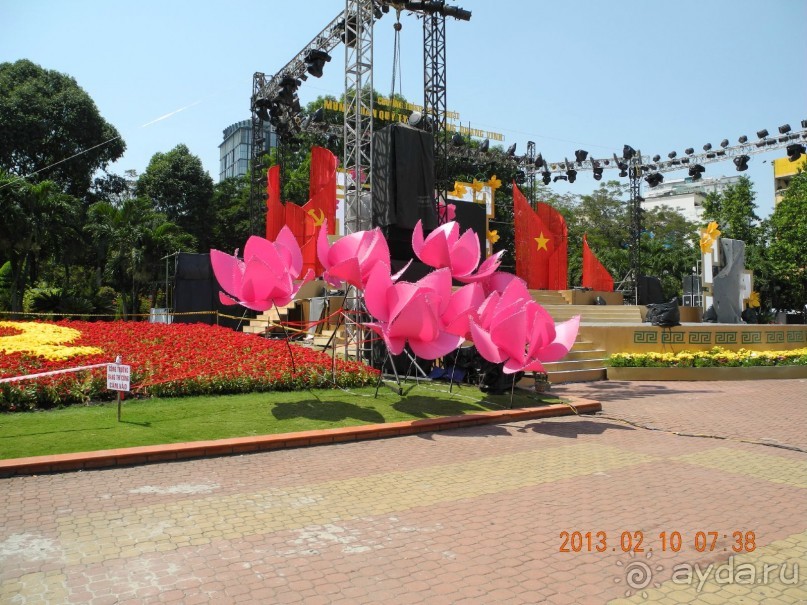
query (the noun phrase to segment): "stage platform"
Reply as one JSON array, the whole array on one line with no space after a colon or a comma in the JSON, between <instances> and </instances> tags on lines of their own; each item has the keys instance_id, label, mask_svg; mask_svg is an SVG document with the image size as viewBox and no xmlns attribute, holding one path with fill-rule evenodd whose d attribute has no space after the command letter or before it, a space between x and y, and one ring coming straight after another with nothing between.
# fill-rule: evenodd
<instances>
[{"instance_id":1,"label":"stage platform","mask_svg":"<svg viewBox=\"0 0 807 605\"><path fill-rule=\"evenodd\" d=\"M707 350L717 346L730 350L746 349L759 351L770 350L789 350L807 347L807 325L714 324L710 323L683 323L679 326L668 328L657 327L646 323L631 324L623 323L617 324L613 323L583 322L580 329L580 336L610 354L616 353L679 352L685 350Z\"/></svg>"}]
</instances>

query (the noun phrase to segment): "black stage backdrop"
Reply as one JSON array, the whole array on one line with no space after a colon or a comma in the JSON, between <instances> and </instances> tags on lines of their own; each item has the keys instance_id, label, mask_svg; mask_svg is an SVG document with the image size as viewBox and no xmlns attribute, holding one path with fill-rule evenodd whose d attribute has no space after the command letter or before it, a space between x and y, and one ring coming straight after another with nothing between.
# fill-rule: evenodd
<instances>
[{"instance_id":1,"label":"black stage backdrop","mask_svg":"<svg viewBox=\"0 0 807 605\"><path fill-rule=\"evenodd\" d=\"M393 225L405 229L413 229L419 219L423 221L424 230L428 231L437 227L437 214L434 205L434 164L432 135L400 123L394 123L373 134L373 181L372 202L373 226L387 227Z\"/></svg>"},{"instance_id":2,"label":"black stage backdrop","mask_svg":"<svg viewBox=\"0 0 807 605\"><path fill-rule=\"evenodd\" d=\"M174 314L217 311L225 314L238 317L245 316L244 322L248 322L250 318L254 318L257 314L240 306L224 306L219 300L219 285L213 273L208 254L178 253L176 261L176 267L174 285ZM174 323L197 323L216 324L216 316L210 312L188 315L174 315L173 319ZM219 318L219 325L236 329L241 322L226 318Z\"/></svg>"}]
</instances>

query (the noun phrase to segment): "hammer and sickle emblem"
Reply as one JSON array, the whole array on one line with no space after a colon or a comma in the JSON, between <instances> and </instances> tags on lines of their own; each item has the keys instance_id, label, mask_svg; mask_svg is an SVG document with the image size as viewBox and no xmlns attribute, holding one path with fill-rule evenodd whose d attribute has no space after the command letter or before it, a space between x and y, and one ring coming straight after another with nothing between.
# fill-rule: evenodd
<instances>
[{"instance_id":1,"label":"hammer and sickle emblem","mask_svg":"<svg viewBox=\"0 0 807 605\"><path fill-rule=\"evenodd\" d=\"M310 209L307 213L311 218L313 222L315 227L321 226L324 222L326 217L324 211L321 209ZM319 212L319 214L316 213Z\"/></svg>"}]
</instances>

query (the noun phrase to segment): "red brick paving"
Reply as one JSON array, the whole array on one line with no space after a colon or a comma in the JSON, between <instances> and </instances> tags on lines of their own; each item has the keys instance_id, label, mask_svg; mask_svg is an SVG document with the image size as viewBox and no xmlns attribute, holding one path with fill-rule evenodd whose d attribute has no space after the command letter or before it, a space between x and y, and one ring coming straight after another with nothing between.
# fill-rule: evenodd
<instances>
[{"instance_id":1,"label":"red brick paving","mask_svg":"<svg viewBox=\"0 0 807 605\"><path fill-rule=\"evenodd\" d=\"M733 531L755 531L758 561L802 561L807 551L807 453L743 442L767 440L807 449L807 380L727 383L596 383L555 387L554 392L601 400L606 419L589 416L517 421L394 438L123 468L0 479L0 603L351 603L607 603L633 592L627 602L692 603L750 602L797 603L807 598L804 585L755 585L749 598L743 586L706 586L717 592L669 591L673 566L683 564L726 564ZM608 532L606 552L559 552L562 531ZM660 588L646 598L626 585L626 567L648 563ZM645 552L632 557L618 546L622 532L643 532ZM698 553L693 544L696 531L720 533L715 551ZM659 533L680 531L685 543L679 552L662 552ZM684 437L666 431L715 435L726 439ZM665 431L646 430L614 419L650 425Z\"/></svg>"}]
</instances>

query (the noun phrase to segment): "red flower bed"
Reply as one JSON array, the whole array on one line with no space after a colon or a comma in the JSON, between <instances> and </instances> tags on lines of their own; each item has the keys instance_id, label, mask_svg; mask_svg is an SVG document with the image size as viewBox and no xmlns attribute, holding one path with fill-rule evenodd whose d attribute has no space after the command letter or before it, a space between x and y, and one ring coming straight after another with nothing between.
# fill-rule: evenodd
<instances>
[{"instance_id":1,"label":"red flower bed","mask_svg":"<svg viewBox=\"0 0 807 605\"><path fill-rule=\"evenodd\" d=\"M168 396L233 393L263 390L286 390L332 386L331 355L293 344L295 372L286 343L204 324L158 324L127 322L89 322L65 320L53 323L78 330L82 335L67 346L89 346L101 348L105 353L76 356L66 360L54 361L27 353L0 351L0 378L37 373L114 361L117 354L122 357L121 363L132 366L132 392L148 396ZM61 374L30 380L0 384L0 410L30 409L114 397L114 393L106 390L106 368L98 368L74 373ZM336 383L345 387L369 384L377 377L377 371L362 364L336 360Z\"/></svg>"}]
</instances>

